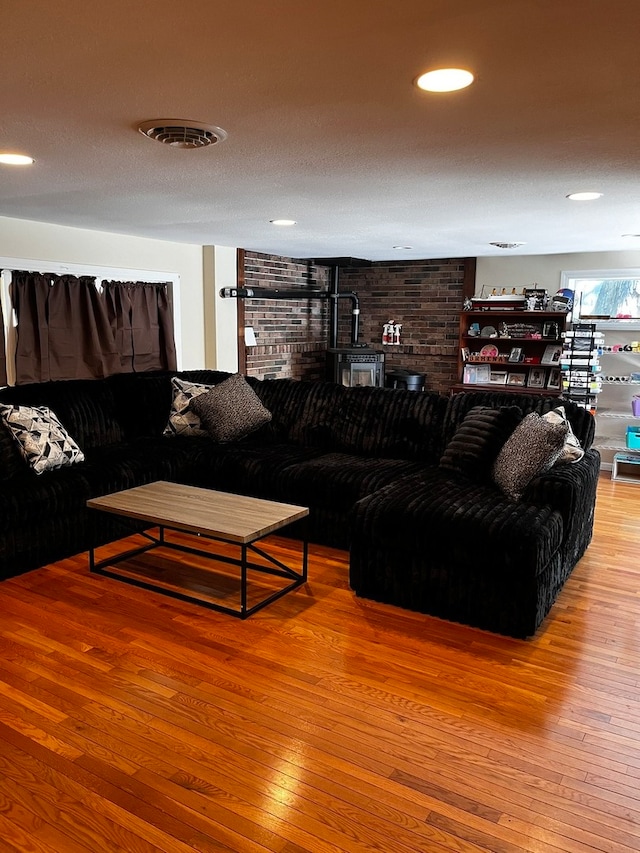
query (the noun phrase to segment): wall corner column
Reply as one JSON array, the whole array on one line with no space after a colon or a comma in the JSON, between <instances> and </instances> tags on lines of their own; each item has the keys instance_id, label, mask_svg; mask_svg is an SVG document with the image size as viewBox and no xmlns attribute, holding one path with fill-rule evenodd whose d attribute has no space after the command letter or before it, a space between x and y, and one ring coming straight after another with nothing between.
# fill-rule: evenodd
<instances>
[{"instance_id":1,"label":"wall corner column","mask_svg":"<svg viewBox=\"0 0 640 853\"><path fill-rule=\"evenodd\" d=\"M237 300L232 298L222 298L219 293L222 287L237 287L237 251L235 247L203 246L204 317L205 345L205 367L234 373L238 371L238 337Z\"/></svg>"}]
</instances>

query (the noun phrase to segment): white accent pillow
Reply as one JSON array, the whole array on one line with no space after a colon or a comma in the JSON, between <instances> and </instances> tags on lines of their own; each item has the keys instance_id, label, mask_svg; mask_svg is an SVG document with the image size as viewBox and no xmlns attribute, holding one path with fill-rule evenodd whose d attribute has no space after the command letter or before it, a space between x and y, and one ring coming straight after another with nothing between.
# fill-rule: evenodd
<instances>
[{"instance_id":1,"label":"white accent pillow","mask_svg":"<svg viewBox=\"0 0 640 853\"><path fill-rule=\"evenodd\" d=\"M56 415L47 406L35 407L1 404L0 413L18 444L23 455L37 475L46 471L68 466L85 460L84 453L62 425Z\"/></svg>"},{"instance_id":2,"label":"white accent pillow","mask_svg":"<svg viewBox=\"0 0 640 853\"><path fill-rule=\"evenodd\" d=\"M173 397L169 420L162 434L172 436L178 435L199 436L208 435L207 431L202 427L200 418L194 411L189 408L191 400L198 396L211 390L215 386L186 381L179 378L172 377Z\"/></svg>"}]
</instances>

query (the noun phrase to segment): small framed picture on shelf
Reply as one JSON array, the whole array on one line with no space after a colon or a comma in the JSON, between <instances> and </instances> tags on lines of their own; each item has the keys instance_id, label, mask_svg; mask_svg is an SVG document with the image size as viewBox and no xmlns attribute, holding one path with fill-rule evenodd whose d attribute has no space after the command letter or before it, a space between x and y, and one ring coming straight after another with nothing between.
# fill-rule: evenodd
<instances>
[{"instance_id":1,"label":"small framed picture on shelf","mask_svg":"<svg viewBox=\"0 0 640 853\"><path fill-rule=\"evenodd\" d=\"M543 325L542 337L548 339L556 339L556 340L560 337L559 330L559 326L558 322L545 322Z\"/></svg>"},{"instance_id":2,"label":"small framed picture on shelf","mask_svg":"<svg viewBox=\"0 0 640 853\"><path fill-rule=\"evenodd\" d=\"M489 364L480 364L477 366L476 381L477 384L489 384L490 382L491 368Z\"/></svg>"},{"instance_id":3,"label":"small framed picture on shelf","mask_svg":"<svg viewBox=\"0 0 640 853\"><path fill-rule=\"evenodd\" d=\"M545 349L541 362L543 364L559 364L562 348L557 345L548 345Z\"/></svg>"},{"instance_id":4,"label":"small framed picture on shelf","mask_svg":"<svg viewBox=\"0 0 640 853\"><path fill-rule=\"evenodd\" d=\"M549 373L547 380L546 388L552 390L559 390L560 386L561 375L561 371L558 369L552 369Z\"/></svg>"},{"instance_id":5,"label":"small framed picture on shelf","mask_svg":"<svg viewBox=\"0 0 640 853\"><path fill-rule=\"evenodd\" d=\"M477 384L477 366L469 364L465 364L463 374L463 384Z\"/></svg>"},{"instance_id":6,"label":"small framed picture on shelf","mask_svg":"<svg viewBox=\"0 0 640 853\"><path fill-rule=\"evenodd\" d=\"M509 362L513 363L520 362L523 357L523 351L521 347L513 347L510 352L508 359Z\"/></svg>"},{"instance_id":7,"label":"small framed picture on shelf","mask_svg":"<svg viewBox=\"0 0 640 853\"><path fill-rule=\"evenodd\" d=\"M529 370L527 381L527 387L536 388L545 388L545 371L539 368L533 368Z\"/></svg>"},{"instance_id":8,"label":"small framed picture on shelf","mask_svg":"<svg viewBox=\"0 0 640 853\"><path fill-rule=\"evenodd\" d=\"M468 362L470 358L470 351L468 347L463 347L461 350L461 357L463 362Z\"/></svg>"},{"instance_id":9,"label":"small framed picture on shelf","mask_svg":"<svg viewBox=\"0 0 640 853\"><path fill-rule=\"evenodd\" d=\"M525 373L508 373L507 378L507 386L525 386Z\"/></svg>"},{"instance_id":10,"label":"small framed picture on shelf","mask_svg":"<svg viewBox=\"0 0 640 853\"><path fill-rule=\"evenodd\" d=\"M507 371L493 370L490 372L489 383L494 384L505 385L507 380Z\"/></svg>"},{"instance_id":11,"label":"small framed picture on shelf","mask_svg":"<svg viewBox=\"0 0 640 853\"><path fill-rule=\"evenodd\" d=\"M544 310L547 302L547 292L545 289L531 288L525 288L523 292L525 299L526 310Z\"/></svg>"}]
</instances>

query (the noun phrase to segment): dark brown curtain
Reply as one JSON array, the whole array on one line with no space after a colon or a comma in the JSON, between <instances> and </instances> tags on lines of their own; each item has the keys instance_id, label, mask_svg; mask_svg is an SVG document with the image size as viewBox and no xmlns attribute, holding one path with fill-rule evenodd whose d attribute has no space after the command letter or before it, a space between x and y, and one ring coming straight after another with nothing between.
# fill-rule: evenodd
<instances>
[{"instance_id":1,"label":"dark brown curtain","mask_svg":"<svg viewBox=\"0 0 640 853\"><path fill-rule=\"evenodd\" d=\"M120 282L110 281L103 284L108 313L121 360L121 369L126 372L140 372L154 370L175 370L177 365L173 326L173 313L168 283Z\"/></svg>"},{"instance_id":2,"label":"dark brown curtain","mask_svg":"<svg viewBox=\"0 0 640 853\"><path fill-rule=\"evenodd\" d=\"M11 296L17 319L16 384L53 380L88 378L101 378L121 371L120 358L103 296L97 291L94 278L87 276L44 274L16 270L12 273Z\"/></svg>"},{"instance_id":3,"label":"dark brown curtain","mask_svg":"<svg viewBox=\"0 0 640 853\"><path fill-rule=\"evenodd\" d=\"M0 304L0 385L7 385L6 359L6 354L3 312L1 302Z\"/></svg>"}]
</instances>

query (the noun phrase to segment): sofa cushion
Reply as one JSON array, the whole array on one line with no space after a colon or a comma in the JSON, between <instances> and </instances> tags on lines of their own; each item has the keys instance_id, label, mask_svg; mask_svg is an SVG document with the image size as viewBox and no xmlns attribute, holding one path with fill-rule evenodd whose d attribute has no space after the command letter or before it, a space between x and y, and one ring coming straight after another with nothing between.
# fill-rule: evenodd
<instances>
[{"instance_id":1,"label":"sofa cushion","mask_svg":"<svg viewBox=\"0 0 640 853\"><path fill-rule=\"evenodd\" d=\"M194 395L189 404L191 409L201 421L202 425L213 440L222 443L236 441L254 432L271 421L272 417L271 412L263 405L255 392L240 374L236 374L203 393Z\"/></svg>"},{"instance_id":2,"label":"sofa cushion","mask_svg":"<svg viewBox=\"0 0 640 853\"><path fill-rule=\"evenodd\" d=\"M122 431L122 439L128 440L146 436L160 436L167 424L172 400L171 372L154 372L117 374L106 379L114 397L116 412Z\"/></svg>"},{"instance_id":3,"label":"sofa cushion","mask_svg":"<svg viewBox=\"0 0 640 853\"><path fill-rule=\"evenodd\" d=\"M362 456L333 452L293 464L274 474L273 481L274 494L279 500L307 506L341 509L347 514L359 499L422 469L422 464L413 461Z\"/></svg>"},{"instance_id":4,"label":"sofa cushion","mask_svg":"<svg viewBox=\"0 0 640 853\"><path fill-rule=\"evenodd\" d=\"M441 435L444 415L447 404L446 398L433 392L420 392L372 387L354 387L346 390L330 422L330 426L334 440L334 449L348 453L421 461L428 463L436 462L441 452Z\"/></svg>"},{"instance_id":5,"label":"sofa cushion","mask_svg":"<svg viewBox=\"0 0 640 853\"><path fill-rule=\"evenodd\" d=\"M332 449L334 444L331 427L336 409L346 390L343 386L331 383L288 379L266 380L257 380L251 377L246 377L248 382L272 415L272 420L261 432L262 437L269 438L276 443L289 442L309 447Z\"/></svg>"},{"instance_id":6,"label":"sofa cushion","mask_svg":"<svg viewBox=\"0 0 640 853\"><path fill-rule=\"evenodd\" d=\"M0 481L7 481L28 472L33 476L32 472L19 448L18 442L14 439L12 431L7 424L4 419L0 417Z\"/></svg>"},{"instance_id":7,"label":"sofa cushion","mask_svg":"<svg viewBox=\"0 0 640 853\"><path fill-rule=\"evenodd\" d=\"M466 476L477 482L485 482L490 479L492 467L502 447L522 419L522 411L516 406L502 407L495 409L489 407L477 406L469 411L445 449L439 464L441 468Z\"/></svg>"},{"instance_id":8,"label":"sofa cushion","mask_svg":"<svg viewBox=\"0 0 640 853\"><path fill-rule=\"evenodd\" d=\"M80 465L45 472L40 477L32 473L29 478L19 478L7 483L0 482L0 578L42 566L85 550L89 547L91 530L86 502L91 495Z\"/></svg>"},{"instance_id":9,"label":"sofa cushion","mask_svg":"<svg viewBox=\"0 0 640 853\"><path fill-rule=\"evenodd\" d=\"M115 400L110 386L105 380L69 380L29 384L4 388L0 393L0 403L28 406L46 406L55 412L57 416L82 450L120 442L123 436L117 413Z\"/></svg>"},{"instance_id":10,"label":"sofa cushion","mask_svg":"<svg viewBox=\"0 0 640 853\"><path fill-rule=\"evenodd\" d=\"M523 417L532 412L542 415L558 406L558 397L544 397L532 394L495 391L466 391L454 394L449 399L443 432L445 445L449 441L469 410L478 405L496 408L503 406L518 406L522 411ZM591 447L595 433L595 419L591 413L581 406L570 401L563 401L567 417L582 447L586 451Z\"/></svg>"},{"instance_id":11,"label":"sofa cushion","mask_svg":"<svg viewBox=\"0 0 640 853\"><path fill-rule=\"evenodd\" d=\"M533 411L523 419L502 448L494 465L492 474L494 482L506 495L514 500L518 500L530 481L537 475L549 470L561 455L568 432L567 424L562 423L558 424L550 423Z\"/></svg>"},{"instance_id":12,"label":"sofa cushion","mask_svg":"<svg viewBox=\"0 0 640 853\"><path fill-rule=\"evenodd\" d=\"M84 454L74 440L67 432L55 414L47 407L35 407L1 404L0 414L11 431L28 463L37 474L58 468L66 467L84 460Z\"/></svg>"},{"instance_id":13,"label":"sofa cushion","mask_svg":"<svg viewBox=\"0 0 640 853\"><path fill-rule=\"evenodd\" d=\"M197 470L193 472L192 484L250 495L268 499L281 500L276 491L276 485L282 473L286 468L320 456L324 452L318 448L309 448L290 443L265 443L250 436L242 442L217 444L207 439L210 448L209 459Z\"/></svg>"},{"instance_id":14,"label":"sofa cushion","mask_svg":"<svg viewBox=\"0 0 640 853\"><path fill-rule=\"evenodd\" d=\"M562 543L563 525L562 516L550 507L512 501L491 484L478 484L459 478L453 479L448 471L433 467L402 479L362 499L355 507L356 531L359 538L365 535L368 549L396 550L400 553L415 553L422 564L448 566L451 573L458 566L467 566L471 572L484 573L498 583L501 574L513 575L521 579L533 577L542 571ZM443 575L442 583L457 583L456 578Z\"/></svg>"},{"instance_id":15,"label":"sofa cushion","mask_svg":"<svg viewBox=\"0 0 640 853\"><path fill-rule=\"evenodd\" d=\"M215 447L208 437L171 438L162 436L141 438L128 442L88 451L85 462L81 469L90 487L92 496L113 492L158 480L180 481L189 480L194 465L204 465L202 449L206 446L209 455Z\"/></svg>"},{"instance_id":16,"label":"sofa cushion","mask_svg":"<svg viewBox=\"0 0 640 853\"><path fill-rule=\"evenodd\" d=\"M350 583L357 595L522 638L533 633L552 604L567 575L562 562L563 521L560 514L547 505L538 506L509 500L497 488L451 477L451 473L435 466L416 476L405 478L357 502L353 515L350 561Z\"/></svg>"}]
</instances>

